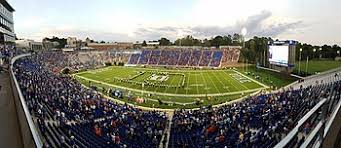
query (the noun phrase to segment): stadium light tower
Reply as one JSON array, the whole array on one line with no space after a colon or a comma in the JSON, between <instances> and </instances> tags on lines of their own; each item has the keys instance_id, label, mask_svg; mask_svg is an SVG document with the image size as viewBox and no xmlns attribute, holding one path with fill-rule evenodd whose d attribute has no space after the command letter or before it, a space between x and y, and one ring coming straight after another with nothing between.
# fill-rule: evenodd
<instances>
[{"instance_id":1,"label":"stadium light tower","mask_svg":"<svg viewBox=\"0 0 341 148\"><path fill-rule=\"evenodd\" d=\"M322 47L320 47L319 50L319 57L321 60L322 56Z\"/></svg>"},{"instance_id":2,"label":"stadium light tower","mask_svg":"<svg viewBox=\"0 0 341 148\"><path fill-rule=\"evenodd\" d=\"M247 33L247 30L244 26L241 31L242 38L243 48L245 47L245 37Z\"/></svg>"}]
</instances>

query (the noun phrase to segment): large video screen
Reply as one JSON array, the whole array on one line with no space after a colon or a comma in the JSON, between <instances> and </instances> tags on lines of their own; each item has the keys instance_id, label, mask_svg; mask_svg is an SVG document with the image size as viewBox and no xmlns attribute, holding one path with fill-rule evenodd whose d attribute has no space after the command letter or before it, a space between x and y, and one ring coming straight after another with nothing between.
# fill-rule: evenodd
<instances>
[{"instance_id":1,"label":"large video screen","mask_svg":"<svg viewBox=\"0 0 341 148\"><path fill-rule=\"evenodd\" d=\"M269 60L270 64L272 64L284 66L288 66L288 60L289 50L289 46L283 45L280 46L276 45L272 45L270 46L269 47Z\"/></svg>"}]
</instances>

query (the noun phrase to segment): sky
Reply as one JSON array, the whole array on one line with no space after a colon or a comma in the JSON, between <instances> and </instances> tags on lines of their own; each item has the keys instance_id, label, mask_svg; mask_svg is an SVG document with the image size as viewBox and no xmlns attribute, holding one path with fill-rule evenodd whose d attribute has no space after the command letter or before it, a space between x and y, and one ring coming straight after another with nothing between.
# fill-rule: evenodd
<instances>
[{"instance_id":1,"label":"sky","mask_svg":"<svg viewBox=\"0 0 341 148\"><path fill-rule=\"evenodd\" d=\"M38 41L45 37L50 37L54 36L63 37L76 37L83 40L87 37L100 41L132 41L157 40L163 36L173 41L177 38L189 35L202 39L222 35L240 33L243 27L247 29L246 39L255 36L264 36L284 40L295 40L315 45L332 44L336 44L341 45L341 0L95 0L6 0L15 8L14 17L14 22L15 32L18 38L33 39Z\"/></svg>"}]
</instances>

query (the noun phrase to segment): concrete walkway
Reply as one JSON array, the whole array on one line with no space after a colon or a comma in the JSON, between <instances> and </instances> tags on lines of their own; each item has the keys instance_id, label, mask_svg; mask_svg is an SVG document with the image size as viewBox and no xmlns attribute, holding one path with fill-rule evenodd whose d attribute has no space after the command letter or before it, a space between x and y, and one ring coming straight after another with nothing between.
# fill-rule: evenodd
<instances>
[{"instance_id":1,"label":"concrete walkway","mask_svg":"<svg viewBox=\"0 0 341 148\"><path fill-rule=\"evenodd\" d=\"M17 114L15 109L15 105L12 90L10 84L9 73L5 72L1 72L0 75L0 84L2 87L0 91L0 147L5 148L21 148L23 147L18 120Z\"/></svg>"}]
</instances>

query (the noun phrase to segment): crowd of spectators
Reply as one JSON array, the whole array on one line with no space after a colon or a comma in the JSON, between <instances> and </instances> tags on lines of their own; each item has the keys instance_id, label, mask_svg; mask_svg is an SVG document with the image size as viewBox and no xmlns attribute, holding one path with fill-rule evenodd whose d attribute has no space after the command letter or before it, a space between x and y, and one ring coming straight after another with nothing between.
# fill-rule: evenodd
<instances>
[{"instance_id":1,"label":"crowd of spectators","mask_svg":"<svg viewBox=\"0 0 341 148\"><path fill-rule=\"evenodd\" d=\"M66 54L61 52L43 52L18 60L14 65L14 72L29 110L44 139L44 147L158 147L168 123L168 118L166 112L146 111L124 104L118 104L104 97L94 90L83 87L80 83L70 76L56 73L59 68L67 67L80 68L88 63L92 66L102 63L106 56L118 58L118 54L106 53L70 53ZM178 110L174 112L168 143L170 147L272 147L282 139L297 123L303 116L323 98L330 98L332 94L340 97L341 87L341 81L331 82L332 83L321 84L295 90L291 88L273 93L250 97L240 102L215 108L209 106L194 110ZM168 57L181 57L182 53L190 55L192 52L168 51ZM223 57L223 52L215 51L212 54L212 61L219 57ZM311 124L307 123L304 127L306 134L310 131ZM151 51L144 53L150 55ZM95 63L93 60L101 61Z\"/></svg>"},{"instance_id":2,"label":"crowd of spectators","mask_svg":"<svg viewBox=\"0 0 341 148\"><path fill-rule=\"evenodd\" d=\"M336 94L340 97L341 87L341 81L339 81L334 83L324 84L312 87L303 88L296 90L291 89L289 90L271 94L264 94L259 96L251 97L241 102L223 106L218 108L206 107L201 108L198 110L179 110L174 113L173 122L169 144L172 147L222 147L226 146L233 147L272 147L280 141L297 123L305 114L319 102L321 98L327 98L331 97L330 94ZM304 129L309 131L310 124L308 122Z\"/></svg>"},{"instance_id":3,"label":"crowd of spectators","mask_svg":"<svg viewBox=\"0 0 341 148\"><path fill-rule=\"evenodd\" d=\"M138 64L148 64L149 58L150 60L151 51L149 50L143 50L140 57Z\"/></svg>"},{"instance_id":4,"label":"crowd of spectators","mask_svg":"<svg viewBox=\"0 0 341 148\"><path fill-rule=\"evenodd\" d=\"M223 51L214 51L211 62L209 66L214 67L219 67L219 66L221 62L221 60L223 56Z\"/></svg>"},{"instance_id":5,"label":"crowd of spectators","mask_svg":"<svg viewBox=\"0 0 341 148\"><path fill-rule=\"evenodd\" d=\"M179 59L178 65L184 66L188 65L189 61L191 57L191 50L186 50L182 52Z\"/></svg>"},{"instance_id":6,"label":"crowd of spectators","mask_svg":"<svg viewBox=\"0 0 341 148\"><path fill-rule=\"evenodd\" d=\"M127 64L134 64L132 65L141 64L149 65L170 66L192 66L217 67L221 66L221 62L225 62L225 65L231 63L236 63L239 59L239 55L240 51L236 48L226 48L228 49L216 50L203 50L195 49L197 50L189 49L165 49L161 50L157 49L153 50L149 49L143 50L140 54L138 53L131 54Z\"/></svg>"},{"instance_id":7,"label":"crowd of spectators","mask_svg":"<svg viewBox=\"0 0 341 148\"><path fill-rule=\"evenodd\" d=\"M201 58L202 52L201 50L193 50L192 53L191 58L189 62L189 66L198 66L199 63Z\"/></svg>"},{"instance_id":8,"label":"crowd of spectators","mask_svg":"<svg viewBox=\"0 0 341 148\"><path fill-rule=\"evenodd\" d=\"M200 61L199 66L208 66L210 63L212 56L212 51L208 50L204 50L202 53L202 56Z\"/></svg>"},{"instance_id":9,"label":"crowd of spectators","mask_svg":"<svg viewBox=\"0 0 341 148\"><path fill-rule=\"evenodd\" d=\"M152 50L151 56L148 63L150 65L157 65L159 63L160 59L161 51L159 50Z\"/></svg>"},{"instance_id":10,"label":"crowd of spectators","mask_svg":"<svg viewBox=\"0 0 341 148\"><path fill-rule=\"evenodd\" d=\"M132 54L129 60L128 59L128 64L133 64L133 65L137 64L140 57L140 54Z\"/></svg>"},{"instance_id":11,"label":"crowd of spectators","mask_svg":"<svg viewBox=\"0 0 341 148\"><path fill-rule=\"evenodd\" d=\"M240 54L240 50L236 48L228 48L224 50L224 55L222 59L222 62L225 63L237 62L239 59Z\"/></svg>"},{"instance_id":12,"label":"crowd of spectators","mask_svg":"<svg viewBox=\"0 0 341 148\"><path fill-rule=\"evenodd\" d=\"M39 56L40 60L41 60L45 61L44 65L51 69L50 70L56 73L60 72L63 69L67 67L68 68L72 71L77 71L87 69L94 69L102 67L106 65L107 64L114 64L114 62L118 63L120 62L127 63L130 56L130 54L124 54L123 52L103 51L79 51L66 53L61 51L45 51L41 53L38 53L42 56Z\"/></svg>"},{"instance_id":13,"label":"crowd of spectators","mask_svg":"<svg viewBox=\"0 0 341 148\"><path fill-rule=\"evenodd\" d=\"M178 61L180 54L180 50L163 50L161 55L161 59L158 65L176 65Z\"/></svg>"},{"instance_id":14,"label":"crowd of spectators","mask_svg":"<svg viewBox=\"0 0 341 148\"><path fill-rule=\"evenodd\" d=\"M10 61L11 58L17 54L19 54L23 52L18 50L14 47L16 46L10 45L0 44L0 69L1 71L1 67L6 67L9 65ZM5 66L6 64L7 66Z\"/></svg>"},{"instance_id":15,"label":"crowd of spectators","mask_svg":"<svg viewBox=\"0 0 341 148\"><path fill-rule=\"evenodd\" d=\"M100 95L96 91L84 88L81 84L71 77L55 73L51 71L56 66L61 66L47 61L55 59L55 63L61 63L58 61L63 60L63 56L58 57L52 56L44 57L50 54L39 54L31 57L18 60L15 64L14 72L19 84L28 107L30 111L37 123L43 137L45 137L45 147L62 147L66 146L75 147L120 147L124 146L135 147L156 147L160 142L163 131L167 123L166 113L153 111L145 111L126 105L120 105L109 100Z\"/></svg>"}]
</instances>

